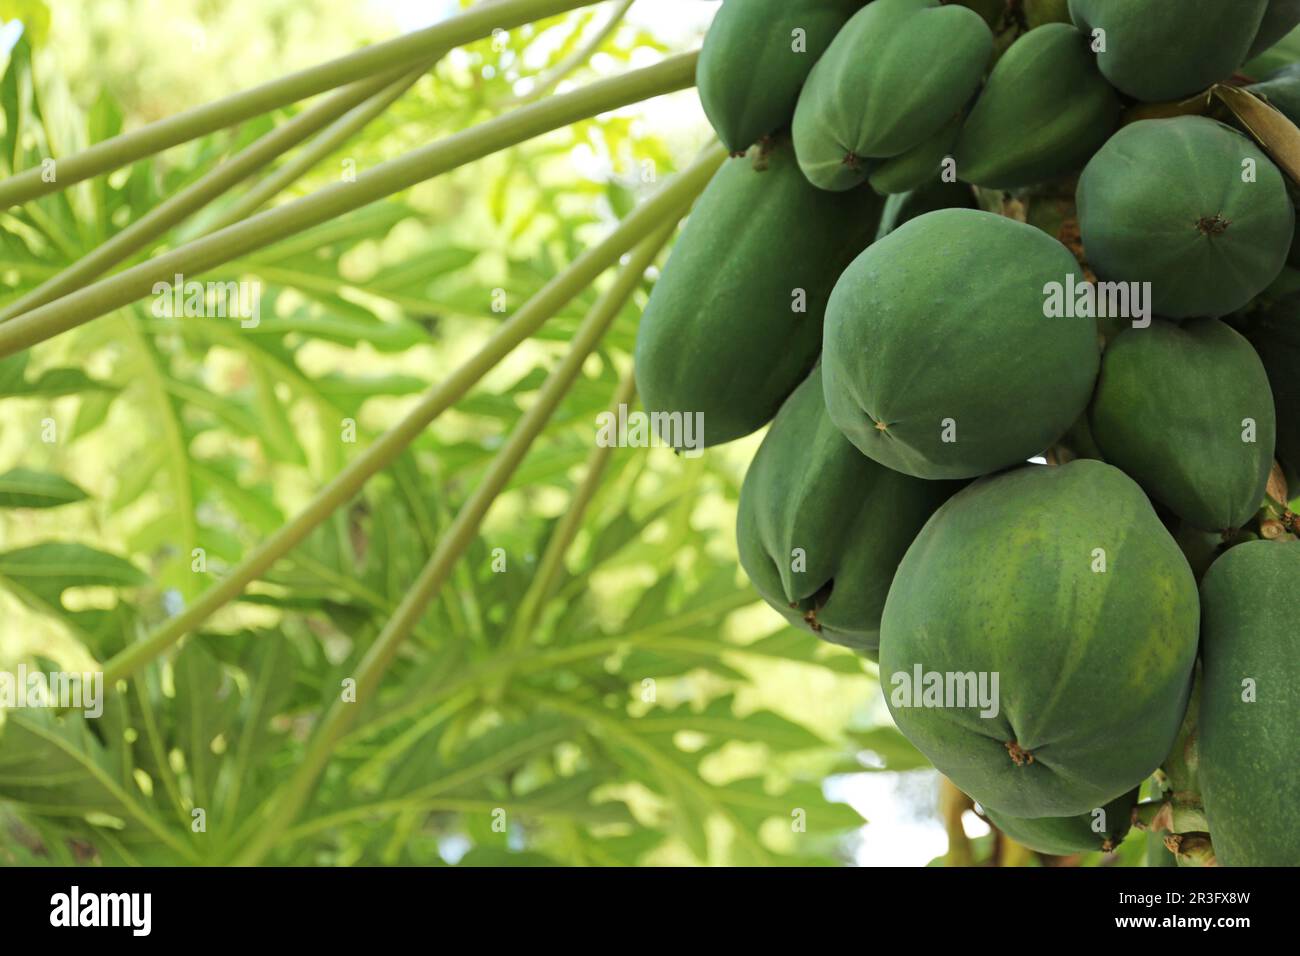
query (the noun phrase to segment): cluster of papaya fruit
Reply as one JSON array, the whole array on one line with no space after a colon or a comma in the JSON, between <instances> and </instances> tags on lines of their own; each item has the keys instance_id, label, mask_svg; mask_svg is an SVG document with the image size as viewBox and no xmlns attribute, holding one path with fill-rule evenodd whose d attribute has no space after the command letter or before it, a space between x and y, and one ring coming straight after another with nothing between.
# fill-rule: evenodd
<instances>
[{"instance_id":1,"label":"cluster of papaya fruit","mask_svg":"<svg viewBox=\"0 0 1300 956\"><path fill-rule=\"evenodd\" d=\"M1045 854L1113 848L1134 822L1161 831L1180 861L1300 866L1300 624L1300 521L1288 505L1300 471L1300 278L1295 203L1300 145L1300 64L1255 83L1242 66L1300 24L1299 0L725 0L701 51L697 84L706 115L732 154L696 205L642 316L635 355L638 389L663 440L680 446L682 416L697 416L704 447L729 442L772 423L744 479L737 522L740 562L762 597L789 620L878 661L886 703L900 730L1006 834Z\"/></svg>"}]
</instances>

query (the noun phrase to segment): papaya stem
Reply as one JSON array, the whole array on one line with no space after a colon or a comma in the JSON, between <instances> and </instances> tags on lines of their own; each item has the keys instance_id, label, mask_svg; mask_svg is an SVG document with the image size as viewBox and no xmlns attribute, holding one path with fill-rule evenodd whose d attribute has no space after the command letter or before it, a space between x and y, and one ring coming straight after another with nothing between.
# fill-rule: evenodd
<instances>
[{"instance_id":1,"label":"papaya stem","mask_svg":"<svg viewBox=\"0 0 1300 956\"><path fill-rule=\"evenodd\" d=\"M406 89L428 68L423 64L417 72L402 74L396 79L391 73L358 82L338 91L275 129L166 200L53 277L4 308L0 313L0 322L6 321L78 289L134 254L247 178L355 107L395 86Z\"/></svg>"},{"instance_id":2,"label":"papaya stem","mask_svg":"<svg viewBox=\"0 0 1300 956\"><path fill-rule=\"evenodd\" d=\"M232 600L362 489L369 479L395 461L432 421L464 395L495 365L587 287L626 252L666 222L676 221L724 160L724 150L715 146L626 218L609 236L578 258L563 274L552 280L495 333L469 361L442 382L428 389L412 410L332 479L300 513L244 558L220 582L140 642L131 645L104 665L104 681L108 687L138 670L195 629Z\"/></svg>"},{"instance_id":3,"label":"papaya stem","mask_svg":"<svg viewBox=\"0 0 1300 956\"><path fill-rule=\"evenodd\" d=\"M639 246L612 285L586 316L574 337L568 353L545 382L535 403L528 409L404 597L400 605L362 659L356 675L356 701L372 702L383 676L399 648L439 592L451 570L476 537L481 522L581 372L582 366L627 302L675 228L675 222L662 227ZM339 740L355 720L361 707L338 699L327 711L292 777L272 802L270 817L238 859L238 865L256 865L271 851L308 801Z\"/></svg>"},{"instance_id":4,"label":"papaya stem","mask_svg":"<svg viewBox=\"0 0 1300 956\"><path fill-rule=\"evenodd\" d=\"M347 55L205 105L182 112L96 144L76 154L57 160L54 181L48 183L41 167L31 168L0 182L0 209L20 205L189 141L318 94L358 81L411 68L421 62L439 58L451 49L490 36L496 29L509 29L592 4L598 0L503 0L497 3L481 5L431 27L364 48Z\"/></svg>"},{"instance_id":5,"label":"papaya stem","mask_svg":"<svg viewBox=\"0 0 1300 956\"><path fill-rule=\"evenodd\" d=\"M1165 838L1165 846L1175 856L1179 866L1200 866L1205 867L1218 865L1209 833L1171 834Z\"/></svg>"},{"instance_id":6,"label":"papaya stem","mask_svg":"<svg viewBox=\"0 0 1300 956\"><path fill-rule=\"evenodd\" d=\"M0 326L0 358L8 356L152 294L156 283L172 281L176 275L195 276L405 189L532 138L613 109L692 86L698 54L687 54L525 107L384 163L351 181L339 183L196 240L35 309Z\"/></svg>"},{"instance_id":7,"label":"papaya stem","mask_svg":"<svg viewBox=\"0 0 1300 956\"><path fill-rule=\"evenodd\" d=\"M541 610L551 597L567 551L576 537L588 508L600 487L602 477L613 452L613 446L597 444L588 457L584 477L548 541L534 577L521 601L508 643L511 649L518 650L527 640L538 620ZM629 405L637 392L634 371L628 370L611 400L610 412L618 417L620 407Z\"/></svg>"},{"instance_id":8,"label":"papaya stem","mask_svg":"<svg viewBox=\"0 0 1300 956\"><path fill-rule=\"evenodd\" d=\"M527 93L507 99L501 104L506 107L513 107L536 101L551 91L576 70L587 63L624 20L635 0L621 0L619 6L613 11L605 24L578 49L565 58L550 71L538 79L536 84Z\"/></svg>"},{"instance_id":9,"label":"papaya stem","mask_svg":"<svg viewBox=\"0 0 1300 956\"><path fill-rule=\"evenodd\" d=\"M381 114L417 82L433 64L421 66L399 78L374 96L339 118L322 132L300 152L242 196L215 220L207 232L215 232L251 216L268 201L288 188L305 175L321 161L341 147Z\"/></svg>"},{"instance_id":10,"label":"papaya stem","mask_svg":"<svg viewBox=\"0 0 1300 956\"><path fill-rule=\"evenodd\" d=\"M939 806L944 825L948 836L949 846L945 859L945 866L954 867L969 867L975 864L974 850L971 841L965 832L962 818L966 810L973 809L973 801L945 777L940 777Z\"/></svg>"}]
</instances>

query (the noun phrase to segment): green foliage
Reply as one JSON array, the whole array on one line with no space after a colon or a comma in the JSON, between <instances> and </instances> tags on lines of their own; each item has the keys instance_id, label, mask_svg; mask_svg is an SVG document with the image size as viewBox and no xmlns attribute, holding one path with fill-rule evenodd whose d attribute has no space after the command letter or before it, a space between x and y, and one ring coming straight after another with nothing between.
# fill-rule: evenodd
<instances>
[{"instance_id":1,"label":"green foliage","mask_svg":"<svg viewBox=\"0 0 1300 956\"><path fill-rule=\"evenodd\" d=\"M822 794L823 769L847 765L854 746L839 730L871 688L859 661L767 615L738 575L727 539L740 483L734 456L681 462L662 450L617 449L536 620L522 630L518 613L537 566L591 463L596 422L628 370L644 288L623 312L384 680L377 697L366 701L305 810L267 860L283 864L632 865L650 863L839 863L860 815ZM261 322L156 316L147 304L120 311L37 350L0 361L0 667L93 671L222 578L401 410L545 284L672 167L670 145L617 116L580 124L247 257L204 279L260 281ZM0 864L178 864L231 862L264 824L325 707L337 700L365 655L601 290L587 290L433 428L391 469L188 641L105 693L103 717L9 710L0 728ZM268 120L208 138L117 174L9 211L0 232L0 269L9 299L33 288L270 126ZM346 151L359 168L488 117L581 46L601 13L585 12L453 56ZM85 116L56 96L20 41L0 83L0 175L121 130L128 117L107 94ZM838 692L834 716L753 679L764 670ZM600 50L621 64L658 39L625 25ZM200 233L232 195L166 240L170 246ZM295 188L305 192L338 179L330 162ZM605 172L575 177L575 154L595 157Z\"/></svg>"},{"instance_id":2,"label":"green foliage","mask_svg":"<svg viewBox=\"0 0 1300 956\"><path fill-rule=\"evenodd\" d=\"M1085 408L1096 378L1099 356L1092 322L1073 319L1045 320L1043 290L1048 283L1061 283L1079 268L1066 248L1037 229L991 214L970 210L942 210L916 218L867 250L847 269L836 286L827 311L824 363L825 395L832 420L863 453L886 466L920 478L970 478L1025 461L1061 437ZM1015 274L1001 266L1016 261ZM943 375L922 374L940 367Z\"/></svg>"},{"instance_id":3,"label":"green foliage","mask_svg":"<svg viewBox=\"0 0 1300 956\"><path fill-rule=\"evenodd\" d=\"M1289 824L1300 779L1294 743L1300 734L1300 637L1287 599L1300 587L1300 544L1257 541L1235 547L1217 561L1202 585L1204 678L1200 698L1200 765L1201 789L1219 864L1230 866L1300 866L1300 831Z\"/></svg>"},{"instance_id":4,"label":"green foliage","mask_svg":"<svg viewBox=\"0 0 1300 956\"><path fill-rule=\"evenodd\" d=\"M1186 561L1138 486L1115 467L1082 459L1059 467L1031 466L980 481L955 496L937 512L903 558L889 593L882 622L880 671L887 704L900 730L954 783L982 805L1021 818L1074 816L1104 805L1147 778L1169 753L1186 709L1196 651L1199 616L1195 582ZM998 674L997 708L982 705L969 695L959 700L944 675L982 675L989 683ZM929 697L905 691L920 682Z\"/></svg>"}]
</instances>

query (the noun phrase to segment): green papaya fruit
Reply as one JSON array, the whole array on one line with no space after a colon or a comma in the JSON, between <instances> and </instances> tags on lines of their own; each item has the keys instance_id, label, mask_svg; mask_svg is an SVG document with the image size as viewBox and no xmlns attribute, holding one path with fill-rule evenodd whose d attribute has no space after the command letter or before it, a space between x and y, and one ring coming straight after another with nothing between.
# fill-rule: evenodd
<instances>
[{"instance_id":1,"label":"green papaya fruit","mask_svg":"<svg viewBox=\"0 0 1300 956\"><path fill-rule=\"evenodd\" d=\"M727 159L699 199L650 297L639 326L635 351L635 371L639 392L663 439L676 447L714 446L751 433L769 422L791 392L807 377L819 354L825 306L835 282L849 260L874 239L884 201L868 188L840 197L812 188L800 173L788 138L754 149L748 157ZM702 422L702 433L685 442L692 422Z\"/></svg>"},{"instance_id":2,"label":"green papaya fruit","mask_svg":"<svg viewBox=\"0 0 1300 956\"><path fill-rule=\"evenodd\" d=\"M1254 347L1264 366L1272 389L1277 417L1276 457L1293 473L1300 473L1300 295L1293 295L1273 303L1254 313L1242 326L1242 331Z\"/></svg>"},{"instance_id":3,"label":"green papaya fruit","mask_svg":"<svg viewBox=\"0 0 1300 956\"><path fill-rule=\"evenodd\" d=\"M954 496L935 513L906 553L888 593L881 628L880 680L886 703L900 731L963 791L988 809L1025 818L1077 816L1109 803L1148 778L1171 749L1188 703L1197 646L1199 611L1195 581L1184 557L1136 483L1115 467L1089 459L1058 466L1029 466L978 481Z\"/></svg>"},{"instance_id":4,"label":"green papaya fruit","mask_svg":"<svg viewBox=\"0 0 1300 956\"><path fill-rule=\"evenodd\" d=\"M1253 142L1225 125L1198 115L1141 121L1121 129L1087 164L1076 191L1080 228L1087 258L1101 279L1120 282L1151 282L1151 304L1156 314L1172 319L1226 315L1243 307L1277 278L1285 264L1295 228L1295 213L1281 172Z\"/></svg>"},{"instance_id":5,"label":"green papaya fruit","mask_svg":"<svg viewBox=\"0 0 1300 956\"><path fill-rule=\"evenodd\" d=\"M873 168L868 178L871 187L880 193L892 195L912 191L932 181L939 182L944 171L944 161L951 155L962 127L963 117L959 114L951 119L939 132L901 155L881 162Z\"/></svg>"},{"instance_id":6,"label":"green papaya fruit","mask_svg":"<svg viewBox=\"0 0 1300 956\"><path fill-rule=\"evenodd\" d=\"M827 310L823 350L825 395L831 419L861 451L887 467L921 478L969 478L1018 464L1044 451L1074 423L1089 402L1099 366L1099 349L1093 321L1045 317L1044 288L1078 274L1077 262L1063 245L1035 228L984 211L941 210L914 219L868 249L851 264L836 285Z\"/></svg>"},{"instance_id":7,"label":"green papaya fruit","mask_svg":"<svg viewBox=\"0 0 1300 956\"><path fill-rule=\"evenodd\" d=\"M1245 60L1263 21L1269 0L1198 0L1193 5L1184 0L1070 0L1070 14L1079 31L1092 36L1101 71L1112 85L1136 99L1153 102L1183 99L1229 77Z\"/></svg>"},{"instance_id":8,"label":"green papaya fruit","mask_svg":"<svg viewBox=\"0 0 1300 956\"><path fill-rule=\"evenodd\" d=\"M1179 325L1158 319L1148 328L1131 328L1120 334L1105 352L1089 417L1093 434L1106 459L1134 478L1151 496L1193 526L1208 531L1236 530L1246 524L1261 506L1274 457L1276 437L1276 415L1267 372L1254 348L1242 335L1217 319L1198 319Z\"/></svg>"},{"instance_id":9,"label":"green papaya fruit","mask_svg":"<svg viewBox=\"0 0 1300 956\"><path fill-rule=\"evenodd\" d=\"M957 168L962 179L987 188L1010 189L1033 185L1081 168L1116 129L1121 106L1117 93L1100 73L1086 38L1070 24L1052 23L1033 30L1016 40L996 65L961 132L956 148Z\"/></svg>"},{"instance_id":10,"label":"green papaya fruit","mask_svg":"<svg viewBox=\"0 0 1300 956\"><path fill-rule=\"evenodd\" d=\"M742 152L763 137L789 125L800 93L811 69L855 10L867 0L727 0L714 18L701 50L695 77L703 109L722 142L733 152Z\"/></svg>"},{"instance_id":11,"label":"green papaya fruit","mask_svg":"<svg viewBox=\"0 0 1300 956\"><path fill-rule=\"evenodd\" d=\"M1293 823L1300 800L1300 628L1296 625L1293 596L1300 592L1300 544L1258 541L1233 547L1210 568L1202 586L1204 678L1200 702L1200 789L1218 862L1228 866L1300 866L1300 828Z\"/></svg>"},{"instance_id":12,"label":"green papaya fruit","mask_svg":"<svg viewBox=\"0 0 1300 956\"><path fill-rule=\"evenodd\" d=\"M1062 856L1088 852L1109 852L1117 848L1131 829L1133 807L1137 804L1140 788L1135 788L1113 801L1079 816L1027 818L1013 817L990 808L985 808L986 817L1001 831L1015 841L1039 853Z\"/></svg>"},{"instance_id":13,"label":"green papaya fruit","mask_svg":"<svg viewBox=\"0 0 1300 956\"><path fill-rule=\"evenodd\" d=\"M842 436L825 413L820 366L790 397L776 417L746 475L740 494L737 527L739 562L766 602L796 625L806 627L829 641L873 653L878 649L880 616L893 573L907 548L933 512L962 486L958 483L921 481L892 471L866 458Z\"/></svg>"},{"instance_id":14,"label":"green papaya fruit","mask_svg":"<svg viewBox=\"0 0 1300 956\"><path fill-rule=\"evenodd\" d=\"M1265 79L1248 87L1249 91L1261 96L1290 119L1292 123L1300 125L1300 63L1295 63L1269 74Z\"/></svg>"},{"instance_id":15,"label":"green papaya fruit","mask_svg":"<svg viewBox=\"0 0 1300 956\"><path fill-rule=\"evenodd\" d=\"M813 69L800 96L792 123L796 150L804 175L819 188L835 191L850 189L865 181L874 166L866 161L898 157L936 135L976 92L992 53L992 34L979 15L964 7L939 5L939 0L875 0L850 19Z\"/></svg>"},{"instance_id":16,"label":"green papaya fruit","mask_svg":"<svg viewBox=\"0 0 1300 956\"><path fill-rule=\"evenodd\" d=\"M1252 58L1264 52L1275 45L1300 24L1300 0L1269 0L1263 19L1247 58Z\"/></svg>"}]
</instances>

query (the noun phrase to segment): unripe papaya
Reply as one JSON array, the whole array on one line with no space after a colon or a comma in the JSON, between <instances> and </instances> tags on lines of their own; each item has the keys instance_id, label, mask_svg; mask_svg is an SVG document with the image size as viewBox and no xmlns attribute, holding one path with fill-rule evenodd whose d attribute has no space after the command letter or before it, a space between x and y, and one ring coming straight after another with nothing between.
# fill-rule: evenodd
<instances>
[{"instance_id":1,"label":"unripe papaya","mask_svg":"<svg viewBox=\"0 0 1300 956\"><path fill-rule=\"evenodd\" d=\"M976 482L957 494L935 513L906 554L892 582L882 619L880 665L882 691L898 728L955 784L986 808L1017 817L1063 817L1089 813L1135 788L1157 768L1175 741L1188 703L1198 639L1199 609L1195 581L1184 557L1139 487L1116 467L1089 459L1058 466L1028 466Z\"/></svg>"},{"instance_id":2,"label":"unripe papaya","mask_svg":"<svg viewBox=\"0 0 1300 956\"><path fill-rule=\"evenodd\" d=\"M1246 524L1262 504L1275 450L1276 420L1273 397L1265 367L1248 340L1218 319L1199 319L1179 325L1157 319L1149 328L1128 328L1113 341L1103 357L1100 377L1090 410L1092 432L1107 461L1123 469L1155 499L1193 526L1208 531L1232 531Z\"/></svg>"},{"instance_id":3,"label":"unripe papaya","mask_svg":"<svg viewBox=\"0 0 1300 956\"><path fill-rule=\"evenodd\" d=\"M986 807L985 814L996 827L1013 840L1039 853L1062 856L1088 852L1110 852L1117 848L1131 829L1132 811L1138 800L1140 788L1136 788L1106 805L1079 816L1027 818L1014 817Z\"/></svg>"},{"instance_id":4,"label":"unripe papaya","mask_svg":"<svg viewBox=\"0 0 1300 956\"><path fill-rule=\"evenodd\" d=\"M664 440L683 448L689 422L702 421L703 446L720 444L751 433L770 421L786 398L807 376L819 355L825 306L835 282L849 260L874 239L884 201L868 188L838 197L812 188L799 171L788 138L752 150L749 156L727 160L703 193L676 244L641 318L635 350L636 380L647 411L660 414L656 427Z\"/></svg>"},{"instance_id":5,"label":"unripe papaya","mask_svg":"<svg viewBox=\"0 0 1300 956\"><path fill-rule=\"evenodd\" d=\"M748 470L740 493L737 530L740 563L766 602L793 623L810 629L825 639L874 654L878 649L880 616L892 576L905 551L935 509L963 485L959 483L922 481L891 471L863 456L831 423L823 401L821 371L818 367L783 405Z\"/></svg>"},{"instance_id":6,"label":"unripe papaya","mask_svg":"<svg viewBox=\"0 0 1300 956\"><path fill-rule=\"evenodd\" d=\"M732 152L742 152L763 137L790 125L799 94L810 71L848 19L867 0L727 0L714 18L701 50L696 77L702 107L721 140Z\"/></svg>"},{"instance_id":7,"label":"unripe papaya","mask_svg":"<svg viewBox=\"0 0 1300 956\"><path fill-rule=\"evenodd\" d=\"M1199 0L1191 5L1185 0L1070 0L1070 15L1081 32L1092 36L1102 74L1118 89L1142 101L1155 102L1182 99L1230 77L1245 60L1260 29L1269 0Z\"/></svg>"},{"instance_id":8,"label":"unripe papaya","mask_svg":"<svg viewBox=\"0 0 1300 956\"><path fill-rule=\"evenodd\" d=\"M1121 106L1117 94L1098 69L1087 39L1069 24L1052 23L1033 30L1016 40L996 65L962 130L956 152L958 173L966 181L989 188L1008 189L1029 186L1081 168L1116 128Z\"/></svg>"},{"instance_id":9,"label":"unripe papaya","mask_svg":"<svg viewBox=\"0 0 1300 956\"><path fill-rule=\"evenodd\" d=\"M1292 474L1300 474L1300 297L1290 297L1268 305L1250 316L1249 321L1243 324L1242 330L1257 352L1267 372L1273 395L1277 418L1276 456ZM1293 496L1300 493L1300 486Z\"/></svg>"},{"instance_id":10,"label":"unripe papaya","mask_svg":"<svg viewBox=\"0 0 1300 956\"><path fill-rule=\"evenodd\" d=\"M922 187L928 183L941 181L945 162L951 155L962 127L963 117L959 114L951 119L940 131L917 146L899 156L881 162L872 169L869 178L870 186L881 194L902 194Z\"/></svg>"},{"instance_id":11,"label":"unripe papaya","mask_svg":"<svg viewBox=\"0 0 1300 956\"><path fill-rule=\"evenodd\" d=\"M1227 315L1243 307L1277 278L1285 264L1295 229L1295 214L1282 173L1252 141L1225 125L1199 115L1137 122L1115 134L1086 166L1076 190L1080 229L1087 258L1101 279L1122 282L1151 282L1151 304L1156 314L1173 319Z\"/></svg>"},{"instance_id":12,"label":"unripe papaya","mask_svg":"<svg viewBox=\"0 0 1300 956\"><path fill-rule=\"evenodd\" d=\"M795 145L800 164L809 181L824 190L843 191L865 182L874 165L868 161L897 157L936 135L975 93L992 54L992 33L979 15L963 6L939 6L939 0L877 0L850 18L811 73L798 101L793 126Z\"/></svg>"},{"instance_id":13,"label":"unripe papaya","mask_svg":"<svg viewBox=\"0 0 1300 956\"><path fill-rule=\"evenodd\" d=\"M1282 68L1270 74L1262 81L1247 87L1249 91L1263 97L1273 106L1284 114L1294 124L1300 125L1300 62Z\"/></svg>"},{"instance_id":14,"label":"unripe papaya","mask_svg":"<svg viewBox=\"0 0 1300 956\"><path fill-rule=\"evenodd\" d=\"M1063 245L1037 229L993 214L972 210L942 210L916 218L870 248L850 265L836 285L826 314L822 374L830 418L861 451L887 467L921 478L969 478L1018 464L1044 451L1078 419L1091 396L1099 365L1099 348L1092 320L1045 318L1044 287L1079 275L1076 261Z\"/></svg>"},{"instance_id":15,"label":"unripe papaya","mask_svg":"<svg viewBox=\"0 0 1300 956\"><path fill-rule=\"evenodd\" d=\"M1252 58L1264 52L1276 44L1300 24L1300 0L1270 0L1251 49L1247 58Z\"/></svg>"},{"instance_id":16,"label":"unripe papaya","mask_svg":"<svg viewBox=\"0 0 1300 956\"><path fill-rule=\"evenodd\" d=\"M1300 627L1296 626L1293 596L1300 592L1300 544L1258 541L1233 547L1210 568L1202 586L1203 627L1202 648L1204 672L1200 704L1200 785L1218 863L1229 866L1300 866L1300 828L1293 824L1300 798Z\"/></svg>"}]
</instances>

